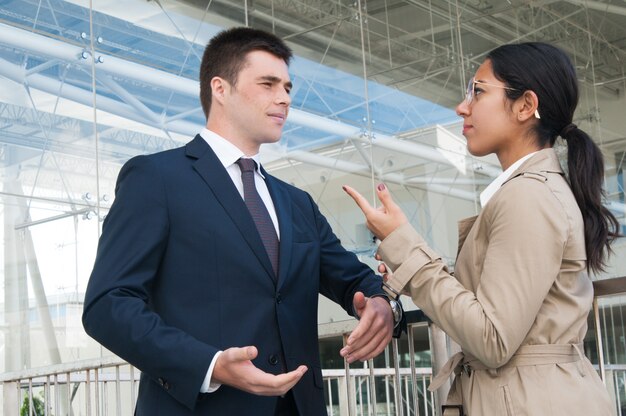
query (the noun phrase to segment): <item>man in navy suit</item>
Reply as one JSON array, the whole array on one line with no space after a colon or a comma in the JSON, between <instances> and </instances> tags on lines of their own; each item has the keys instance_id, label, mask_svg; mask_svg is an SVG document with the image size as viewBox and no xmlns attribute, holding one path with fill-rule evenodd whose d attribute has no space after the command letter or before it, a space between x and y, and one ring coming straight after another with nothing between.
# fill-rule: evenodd
<instances>
[{"instance_id":1,"label":"man in navy suit","mask_svg":"<svg viewBox=\"0 0 626 416\"><path fill-rule=\"evenodd\" d=\"M221 32L207 44L200 70L201 102L208 121L205 129L184 147L131 159L121 168L116 188L116 198L105 220L94 267L86 292L83 319L85 331L105 347L142 370L136 410L136 415L326 415L317 334L318 292L331 299L361 320L350 338L350 347L340 351L349 361L366 360L380 353L390 341L398 316L381 289L381 278L344 249L309 195L269 175L259 164L260 144L278 142L290 107L289 48L273 34L247 28L236 28ZM251 176L241 177L246 168Z\"/></svg>"}]
</instances>

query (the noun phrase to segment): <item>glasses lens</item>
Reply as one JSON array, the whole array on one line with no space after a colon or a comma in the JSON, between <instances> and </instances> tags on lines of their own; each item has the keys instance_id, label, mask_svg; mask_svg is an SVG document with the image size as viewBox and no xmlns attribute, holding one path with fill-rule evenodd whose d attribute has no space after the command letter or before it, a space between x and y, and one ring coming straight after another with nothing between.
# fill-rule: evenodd
<instances>
[{"instance_id":1,"label":"glasses lens","mask_svg":"<svg viewBox=\"0 0 626 416\"><path fill-rule=\"evenodd\" d=\"M475 80L473 76L469 81L466 92L465 100L467 104L470 104L473 100Z\"/></svg>"}]
</instances>

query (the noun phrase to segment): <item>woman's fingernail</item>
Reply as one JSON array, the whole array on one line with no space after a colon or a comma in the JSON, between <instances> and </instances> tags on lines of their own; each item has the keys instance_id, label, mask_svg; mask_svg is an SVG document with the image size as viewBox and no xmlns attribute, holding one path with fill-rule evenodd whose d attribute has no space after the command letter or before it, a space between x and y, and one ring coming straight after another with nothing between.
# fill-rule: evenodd
<instances>
[{"instance_id":1,"label":"woman's fingernail","mask_svg":"<svg viewBox=\"0 0 626 416\"><path fill-rule=\"evenodd\" d=\"M377 188L380 191L384 191L385 189L385 185L382 183L380 183Z\"/></svg>"},{"instance_id":2,"label":"woman's fingernail","mask_svg":"<svg viewBox=\"0 0 626 416\"><path fill-rule=\"evenodd\" d=\"M342 189L345 191L347 191L347 189L345 185L342 185Z\"/></svg>"}]
</instances>

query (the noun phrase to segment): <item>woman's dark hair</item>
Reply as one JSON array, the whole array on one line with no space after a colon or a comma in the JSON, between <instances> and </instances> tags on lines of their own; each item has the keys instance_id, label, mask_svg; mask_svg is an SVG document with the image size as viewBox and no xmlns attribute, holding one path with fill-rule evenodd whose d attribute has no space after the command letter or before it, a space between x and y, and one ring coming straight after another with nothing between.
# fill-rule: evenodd
<instances>
[{"instance_id":1,"label":"woman's dark hair","mask_svg":"<svg viewBox=\"0 0 626 416\"><path fill-rule=\"evenodd\" d=\"M512 100L519 98L525 91L532 90L538 96L538 110L540 117L534 128L540 147L553 146L559 134L566 140L568 149L568 165L570 185L583 217L588 270L603 271L606 265L606 256L610 251L610 243L618 236L619 224L614 215L602 205L604 165L602 153L590 136L572 123L574 112L578 103L579 94L575 69L567 55L558 48L545 43L532 42L528 43L504 45L493 50L487 56L491 63L495 77L513 89L506 92L507 97Z\"/></svg>"},{"instance_id":2,"label":"woman's dark hair","mask_svg":"<svg viewBox=\"0 0 626 416\"><path fill-rule=\"evenodd\" d=\"M245 27L236 27L224 30L213 37L206 46L200 67L200 99L205 115L208 119L212 98L212 92L210 84L212 77L219 76L228 81L231 85L235 86L239 73L246 63L246 57L249 52L260 50L268 52L284 61L288 66L292 57L292 51L280 38L271 33L256 29Z\"/></svg>"}]
</instances>

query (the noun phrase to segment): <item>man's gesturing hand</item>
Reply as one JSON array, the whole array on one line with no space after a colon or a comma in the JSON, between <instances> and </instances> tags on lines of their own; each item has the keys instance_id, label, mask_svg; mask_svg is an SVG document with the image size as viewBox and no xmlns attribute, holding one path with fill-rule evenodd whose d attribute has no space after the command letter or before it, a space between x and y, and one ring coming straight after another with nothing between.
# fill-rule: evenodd
<instances>
[{"instance_id":1,"label":"man's gesturing hand","mask_svg":"<svg viewBox=\"0 0 626 416\"><path fill-rule=\"evenodd\" d=\"M374 357L381 353L387 345L391 339L393 330L393 318L391 308L388 301L380 297L368 298L360 292L355 293L353 301L354 309L360 318L359 323L348 339L346 346L340 352L341 356L345 357L349 363L359 360L364 361Z\"/></svg>"},{"instance_id":2,"label":"man's gesturing hand","mask_svg":"<svg viewBox=\"0 0 626 416\"><path fill-rule=\"evenodd\" d=\"M212 377L213 381L218 383L227 385L253 394L265 396L278 396L283 395L291 389L301 378L307 370L307 366L301 365L295 370L288 373L277 375L267 373L254 366L252 361L258 354L257 348L253 346L248 346L241 348L234 347L227 349L220 354L216 361Z\"/></svg>"}]
</instances>

